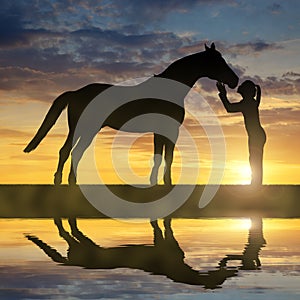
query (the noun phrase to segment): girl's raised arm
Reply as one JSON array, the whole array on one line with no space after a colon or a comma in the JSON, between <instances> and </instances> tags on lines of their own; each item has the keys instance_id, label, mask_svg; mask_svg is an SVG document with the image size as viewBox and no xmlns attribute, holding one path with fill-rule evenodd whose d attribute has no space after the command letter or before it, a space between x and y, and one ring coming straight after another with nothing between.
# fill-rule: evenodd
<instances>
[{"instance_id":1,"label":"girl's raised arm","mask_svg":"<svg viewBox=\"0 0 300 300\"><path fill-rule=\"evenodd\" d=\"M228 99L227 98L227 93L225 87L223 83L217 82L217 87L219 91L219 96L227 112L232 113L238 112L242 112L243 111L243 107L242 102L234 103L230 103Z\"/></svg>"}]
</instances>

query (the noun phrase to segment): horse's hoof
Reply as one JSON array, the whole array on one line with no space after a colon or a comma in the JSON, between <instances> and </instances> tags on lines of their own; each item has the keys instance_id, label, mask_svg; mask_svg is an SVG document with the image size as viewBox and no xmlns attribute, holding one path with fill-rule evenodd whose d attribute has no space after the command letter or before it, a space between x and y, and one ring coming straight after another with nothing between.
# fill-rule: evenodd
<instances>
[{"instance_id":1,"label":"horse's hoof","mask_svg":"<svg viewBox=\"0 0 300 300\"><path fill-rule=\"evenodd\" d=\"M60 185L62 181L62 175L60 174L55 173L54 176L54 185Z\"/></svg>"},{"instance_id":2,"label":"horse's hoof","mask_svg":"<svg viewBox=\"0 0 300 300\"><path fill-rule=\"evenodd\" d=\"M76 179L74 176L73 176L69 176L68 180L69 186L76 186L76 182L77 184Z\"/></svg>"},{"instance_id":3,"label":"horse's hoof","mask_svg":"<svg viewBox=\"0 0 300 300\"><path fill-rule=\"evenodd\" d=\"M150 185L153 186L157 185L157 176L156 176L152 174L150 177Z\"/></svg>"},{"instance_id":4,"label":"horse's hoof","mask_svg":"<svg viewBox=\"0 0 300 300\"><path fill-rule=\"evenodd\" d=\"M172 180L169 178L164 178L164 182L165 186L171 187L172 185Z\"/></svg>"},{"instance_id":5,"label":"horse's hoof","mask_svg":"<svg viewBox=\"0 0 300 300\"><path fill-rule=\"evenodd\" d=\"M150 180L150 185L152 186L156 186L157 184L157 180Z\"/></svg>"}]
</instances>

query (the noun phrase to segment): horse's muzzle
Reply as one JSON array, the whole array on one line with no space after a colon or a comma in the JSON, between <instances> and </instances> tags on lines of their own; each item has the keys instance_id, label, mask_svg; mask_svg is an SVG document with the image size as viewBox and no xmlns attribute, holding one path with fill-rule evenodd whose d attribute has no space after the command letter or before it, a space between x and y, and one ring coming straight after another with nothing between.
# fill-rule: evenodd
<instances>
[{"instance_id":1,"label":"horse's muzzle","mask_svg":"<svg viewBox=\"0 0 300 300\"><path fill-rule=\"evenodd\" d=\"M229 88L233 89L237 87L239 80L238 76L236 74L233 79L234 80L230 80L227 84Z\"/></svg>"}]
</instances>

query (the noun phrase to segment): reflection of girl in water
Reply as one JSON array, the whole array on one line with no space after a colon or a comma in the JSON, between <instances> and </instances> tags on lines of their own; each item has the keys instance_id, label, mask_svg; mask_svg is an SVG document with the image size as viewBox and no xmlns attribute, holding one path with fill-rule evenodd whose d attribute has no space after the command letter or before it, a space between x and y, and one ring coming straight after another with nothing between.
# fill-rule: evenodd
<instances>
[{"instance_id":1,"label":"reflection of girl in water","mask_svg":"<svg viewBox=\"0 0 300 300\"><path fill-rule=\"evenodd\" d=\"M245 246L243 253L240 255L228 255L220 261L219 266L222 267L226 267L228 261L237 260L241 260L242 264L239 269L246 270L253 270L260 269L261 263L259 257L261 249L266 245L266 241L263 235L263 222L261 217L251 217L251 228L249 229L248 242Z\"/></svg>"},{"instance_id":2,"label":"reflection of girl in water","mask_svg":"<svg viewBox=\"0 0 300 300\"><path fill-rule=\"evenodd\" d=\"M226 90L224 84L219 82L217 83L217 87L219 91L219 96L223 103L227 111L231 113L236 112L242 112L244 119L245 125L248 135L249 158L252 174L251 185L261 185L263 176L263 151L264 145L266 141L266 136L265 132L260 123L258 107L259 107L261 96L261 90L259 85L255 85L252 81L246 80L239 86L237 92L243 97L241 101L237 103L230 103L227 98L226 94ZM254 98L256 94L256 99Z\"/></svg>"}]
</instances>

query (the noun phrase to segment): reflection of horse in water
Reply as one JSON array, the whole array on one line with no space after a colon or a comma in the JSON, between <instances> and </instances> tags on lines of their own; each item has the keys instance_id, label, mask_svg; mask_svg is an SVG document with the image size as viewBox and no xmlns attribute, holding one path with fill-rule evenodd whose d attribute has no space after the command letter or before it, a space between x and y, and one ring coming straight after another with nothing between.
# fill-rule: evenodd
<instances>
[{"instance_id":1,"label":"reflection of horse in water","mask_svg":"<svg viewBox=\"0 0 300 300\"><path fill-rule=\"evenodd\" d=\"M259 257L260 249L266 245L266 241L263 236L263 227L262 218L258 217L254 218L251 218L251 228L249 229L248 242L245 246L243 253L240 255L228 255L219 262L220 267L225 267L228 261L236 260L240 260L242 264L239 269L246 270L255 270L260 268L261 264Z\"/></svg>"},{"instance_id":2,"label":"reflection of horse in water","mask_svg":"<svg viewBox=\"0 0 300 300\"><path fill-rule=\"evenodd\" d=\"M161 156L164 148L166 165L164 176L164 182L171 185L171 166L173 159L173 153L176 141L178 137L179 127L183 122L185 113L184 106L184 99L190 88L192 88L196 81L202 77L207 77L222 82L231 88L235 88L238 83L238 77L230 68L215 47L213 43L210 48L206 46L206 50L201 52L184 57L172 63L166 70L138 85L129 87L115 87L118 95L134 95L145 92L146 87L152 90L162 90L162 95L167 95L169 92L169 98L174 96L174 92L168 89L165 94L166 87L161 86L163 81L157 81L158 78L169 79L183 84L187 87L179 95L175 95L176 99L172 102L151 98L147 99L143 96L127 103L126 101L122 104L107 117L103 124L99 124L96 130L91 132L85 132L79 136L74 136L76 125L82 113L90 102L97 96L114 85L98 83L88 85L75 91L69 91L62 94L54 101L41 126L32 140L24 150L24 152L29 152L35 149L51 128L55 123L64 108L68 106L68 116L69 134L64 144L59 153L59 160L57 169L54 180L54 184L60 184L62 180L62 173L64 164L68 158L74 144L76 144L72 152L72 162L69 177L69 183L73 184L76 183L76 174L78 164L84 152L90 144L97 133L103 127L108 126L114 129L119 130L141 132L154 132L154 164L151 175L150 180L152 184L156 184L157 180L158 170L162 160ZM161 121L159 125L155 124L160 128L170 128L172 138L157 133L151 128L146 128L141 130L139 126L133 130L128 130L120 128L129 121L138 116L149 114L149 113L163 115L172 120L167 123ZM104 108L110 105L111 99L107 99L100 105Z\"/></svg>"},{"instance_id":3,"label":"reflection of horse in water","mask_svg":"<svg viewBox=\"0 0 300 300\"><path fill-rule=\"evenodd\" d=\"M56 219L55 223L62 238L67 241L69 247L67 257L64 257L54 249L36 237L29 235L26 237L43 250L53 261L61 263L65 265L80 266L85 268L98 269L106 269L123 268L140 269L155 275L164 275L176 282L205 286L207 288L215 288L222 284L228 277L235 276L236 270L228 270L222 268L206 272L200 272L193 269L184 262L184 253L175 238L172 231L170 219L164 221L165 231L164 236L156 221L151 222L154 232L154 245L128 245L116 247L106 248L97 245L79 230L76 223L76 219L69 219L69 223L71 228L71 235L63 228L61 219Z\"/></svg>"}]
</instances>

